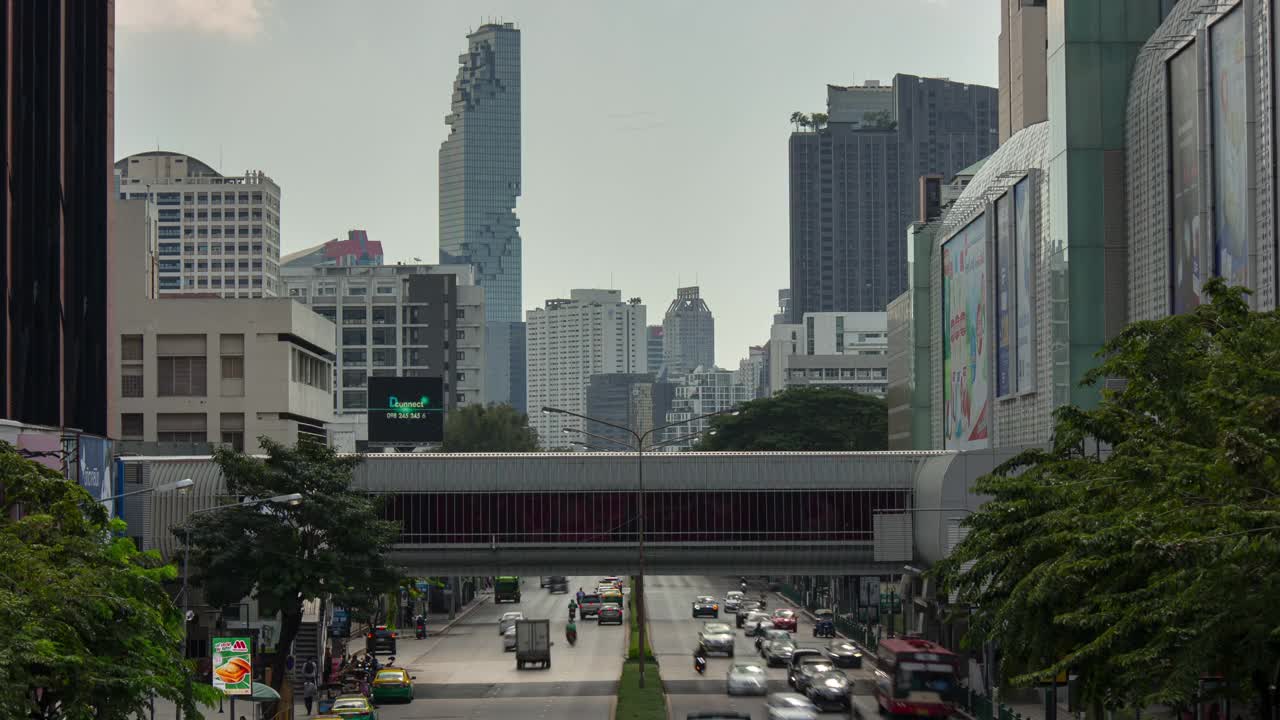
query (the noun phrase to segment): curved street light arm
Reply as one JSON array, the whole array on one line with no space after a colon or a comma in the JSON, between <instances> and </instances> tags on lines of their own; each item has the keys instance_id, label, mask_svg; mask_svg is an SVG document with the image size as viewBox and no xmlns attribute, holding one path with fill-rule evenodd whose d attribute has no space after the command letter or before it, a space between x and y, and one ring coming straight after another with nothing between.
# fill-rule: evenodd
<instances>
[{"instance_id":1,"label":"curved street light arm","mask_svg":"<svg viewBox=\"0 0 1280 720\"><path fill-rule=\"evenodd\" d=\"M582 414L558 408L547 406L543 406L540 411L544 414L559 414L571 416L617 429L627 433L635 437L638 442L641 438L635 431L628 427L602 420Z\"/></svg>"},{"instance_id":2,"label":"curved street light arm","mask_svg":"<svg viewBox=\"0 0 1280 720\"><path fill-rule=\"evenodd\" d=\"M628 451L635 451L636 447L629 443L606 436L593 433L577 428L570 428L566 427L561 430L566 434L576 433L600 440L617 444L622 446Z\"/></svg>"}]
</instances>

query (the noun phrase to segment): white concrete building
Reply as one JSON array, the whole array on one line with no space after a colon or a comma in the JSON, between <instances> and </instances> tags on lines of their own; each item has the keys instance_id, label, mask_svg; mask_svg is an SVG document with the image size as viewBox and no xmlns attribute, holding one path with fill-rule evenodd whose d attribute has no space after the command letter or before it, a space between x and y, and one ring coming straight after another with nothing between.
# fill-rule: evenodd
<instances>
[{"instance_id":1,"label":"white concrete building","mask_svg":"<svg viewBox=\"0 0 1280 720\"><path fill-rule=\"evenodd\" d=\"M769 353L769 386L771 394L776 394L789 387L801 385L833 385L883 397L887 387L887 314L882 312L816 312L804 314L800 324L779 323L772 326Z\"/></svg>"},{"instance_id":2,"label":"white concrete building","mask_svg":"<svg viewBox=\"0 0 1280 720\"><path fill-rule=\"evenodd\" d=\"M274 297L283 294L279 275L280 253L280 187L261 171L248 171L242 176L224 176L200 160L180 153L153 151L133 155L115 162L120 199L136 200L150 197L155 204L158 227L157 268L159 297L174 297L188 295L234 298Z\"/></svg>"},{"instance_id":3,"label":"white concrete building","mask_svg":"<svg viewBox=\"0 0 1280 720\"><path fill-rule=\"evenodd\" d=\"M484 291L475 285L470 265L296 266L285 264L281 273L290 297L334 322L337 353L335 398L337 421L333 427L337 447L355 449L350 443L367 441L368 380L370 376L443 378L447 409L484 402L485 335L483 331Z\"/></svg>"},{"instance_id":4,"label":"white concrete building","mask_svg":"<svg viewBox=\"0 0 1280 720\"><path fill-rule=\"evenodd\" d=\"M680 423L663 431L662 442L671 442L708 429L710 419L693 420L700 416L732 409L754 398L752 388L737 381L735 372L723 369L698 367L691 373L685 376L676 387L671 409L667 414L665 422L669 425ZM689 438L664 447L664 451L679 451L689 449L697 438Z\"/></svg>"},{"instance_id":5,"label":"white concrete building","mask_svg":"<svg viewBox=\"0 0 1280 720\"><path fill-rule=\"evenodd\" d=\"M581 420L560 414L542 414L539 409L548 406L586 414L587 389L592 375L616 373L643 373L647 371L646 308L637 298L624 303L619 290L571 289L570 299L549 299L543 307L526 312L528 370L527 403L531 426L535 428L543 449L568 449L571 441L583 439L580 435L565 435L563 428L585 429Z\"/></svg>"},{"instance_id":6,"label":"white concrete building","mask_svg":"<svg viewBox=\"0 0 1280 720\"><path fill-rule=\"evenodd\" d=\"M282 443L294 443L301 435L326 440L328 424L333 420L332 395L335 329L332 322L285 298L233 299L186 297L157 298L155 275L157 248L155 212L159 207L144 199L115 201L109 271L112 279L109 310L109 436L125 441L159 444L156 451L163 453L166 442L178 448L203 443L224 443L251 451L263 434Z\"/></svg>"}]
</instances>

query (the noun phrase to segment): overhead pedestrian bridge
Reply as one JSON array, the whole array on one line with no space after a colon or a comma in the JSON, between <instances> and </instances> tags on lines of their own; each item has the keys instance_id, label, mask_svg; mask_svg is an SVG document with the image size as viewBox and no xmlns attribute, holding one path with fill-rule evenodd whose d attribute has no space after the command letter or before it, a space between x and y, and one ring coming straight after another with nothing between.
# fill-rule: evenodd
<instances>
[{"instance_id":1,"label":"overhead pedestrian bridge","mask_svg":"<svg viewBox=\"0 0 1280 720\"><path fill-rule=\"evenodd\" d=\"M635 455L620 453L434 454L370 454L356 471L355 486L385 499L383 514L401 528L394 561L420 575L456 575L633 573L638 570L642 532L646 572L653 574L737 573L748 574L895 574L916 558L918 541L937 542L958 515L938 504L949 494L951 503L974 504L966 489L972 474L957 466L957 453L924 451L853 453L656 453L644 457L642 474ZM189 477L197 482L193 497L142 495L125 517L145 516L143 545L171 552L177 547L169 529L194 510L227 502L219 470L208 457L149 457L122 459L127 490Z\"/></svg>"}]
</instances>

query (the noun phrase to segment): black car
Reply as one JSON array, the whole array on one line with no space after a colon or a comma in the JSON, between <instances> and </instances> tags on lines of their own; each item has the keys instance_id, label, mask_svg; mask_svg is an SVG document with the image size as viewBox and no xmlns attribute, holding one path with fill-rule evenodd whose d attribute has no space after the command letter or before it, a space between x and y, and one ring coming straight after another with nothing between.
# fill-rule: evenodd
<instances>
[{"instance_id":1,"label":"black car","mask_svg":"<svg viewBox=\"0 0 1280 720\"><path fill-rule=\"evenodd\" d=\"M796 647L787 662L788 672L787 678L788 684L799 692L803 692L803 687L797 684L797 678L801 670L801 666L807 662L812 663L822 663L830 666L830 662L823 651L812 647Z\"/></svg>"},{"instance_id":2,"label":"black car","mask_svg":"<svg viewBox=\"0 0 1280 720\"><path fill-rule=\"evenodd\" d=\"M840 710L849 708L851 704L851 683L849 679L844 673L836 670L814 674L805 690L806 696L817 706L821 709L833 709Z\"/></svg>"},{"instance_id":3,"label":"black car","mask_svg":"<svg viewBox=\"0 0 1280 720\"><path fill-rule=\"evenodd\" d=\"M692 603L692 618L705 617L709 617L718 619L719 613L719 603L713 598L709 596L698 596Z\"/></svg>"},{"instance_id":4,"label":"black car","mask_svg":"<svg viewBox=\"0 0 1280 720\"><path fill-rule=\"evenodd\" d=\"M828 660L819 656L818 659L804 658L798 666L794 666L793 671L789 673L789 679L797 692L805 693L816 676L835 670L834 665Z\"/></svg>"},{"instance_id":5,"label":"black car","mask_svg":"<svg viewBox=\"0 0 1280 720\"><path fill-rule=\"evenodd\" d=\"M569 592L569 587L567 577L563 576L549 576L547 586L552 594Z\"/></svg>"},{"instance_id":6,"label":"black car","mask_svg":"<svg viewBox=\"0 0 1280 720\"><path fill-rule=\"evenodd\" d=\"M832 640L828 645L826 649L827 656L836 667L862 668L863 652L856 646L847 640L837 638Z\"/></svg>"},{"instance_id":7,"label":"black car","mask_svg":"<svg viewBox=\"0 0 1280 720\"><path fill-rule=\"evenodd\" d=\"M385 625L379 625L372 629L366 636L366 649L368 653L373 654L384 651L394 655L396 653L397 633L388 629Z\"/></svg>"}]
</instances>

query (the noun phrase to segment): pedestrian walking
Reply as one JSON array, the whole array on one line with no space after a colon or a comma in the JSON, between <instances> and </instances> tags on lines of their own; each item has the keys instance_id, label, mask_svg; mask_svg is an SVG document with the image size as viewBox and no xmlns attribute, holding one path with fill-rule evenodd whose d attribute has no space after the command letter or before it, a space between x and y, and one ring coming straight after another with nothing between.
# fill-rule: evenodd
<instances>
[{"instance_id":1,"label":"pedestrian walking","mask_svg":"<svg viewBox=\"0 0 1280 720\"><path fill-rule=\"evenodd\" d=\"M576 594L578 604L581 604L585 594L582 588L580 587Z\"/></svg>"},{"instance_id":2,"label":"pedestrian walking","mask_svg":"<svg viewBox=\"0 0 1280 720\"><path fill-rule=\"evenodd\" d=\"M317 693L317 687L314 681L309 680L304 684L303 695L304 703L308 717L312 714L312 709Z\"/></svg>"},{"instance_id":3,"label":"pedestrian walking","mask_svg":"<svg viewBox=\"0 0 1280 720\"><path fill-rule=\"evenodd\" d=\"M316 659L313 655L304 663L302 671L304 681L308 681L315 682L317 677L318 669Z\"/></svg>"}]
</instances>

